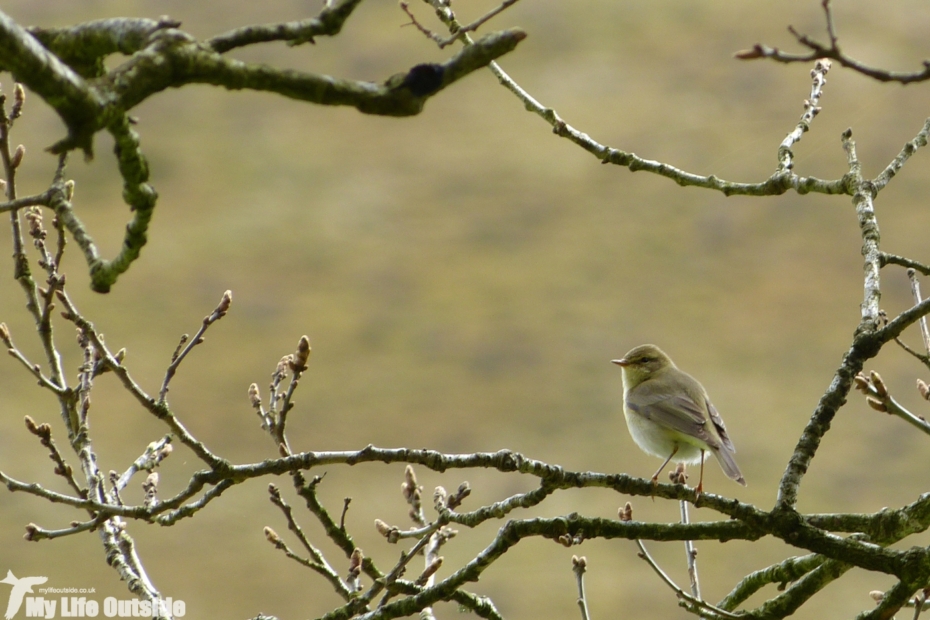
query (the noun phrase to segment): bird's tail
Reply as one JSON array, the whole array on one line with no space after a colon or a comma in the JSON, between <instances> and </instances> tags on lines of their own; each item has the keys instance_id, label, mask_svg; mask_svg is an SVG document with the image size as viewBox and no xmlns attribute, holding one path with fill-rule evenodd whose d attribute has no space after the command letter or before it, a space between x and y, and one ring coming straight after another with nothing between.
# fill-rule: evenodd
<instances>
[{"instance_id":1,"label":"bird's tail","mask_svg":"<svg viewBox=\"0 0 930 620\"><path fill-rule=\"evenodd\" d=\"M745 487L747 484L736 462L732 452L725 446L721 446L713 451L722 469L727 476Z\"/></svg>"}]
</instances>

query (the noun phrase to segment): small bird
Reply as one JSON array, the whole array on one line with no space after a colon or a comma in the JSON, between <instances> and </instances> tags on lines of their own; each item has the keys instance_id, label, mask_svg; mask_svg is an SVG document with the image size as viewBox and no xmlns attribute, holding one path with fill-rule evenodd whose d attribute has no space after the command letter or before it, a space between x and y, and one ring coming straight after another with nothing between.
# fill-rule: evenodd
<instances>
[{"instance_id":1,"label":"small bird","mask_svg":"<svg viewBox=\"0 0 930 620\"><path fill-rule=\"evenodd\" d=\"M624 413L631 436L643 452L666 459L651 479L655 486L659 475L670 461L686 463L701 462L701 475L696 491L699 496L703 490L703 469L705 452L712 452L727 476L745 486L746 482L734 458L735 448L727 433L723 420L710 401L704 388L697 380L679 369L664 351L653 345L647 344L633 348L623 358L611 361L622 368L624 391Z\"/></svg>"}]
</instances>

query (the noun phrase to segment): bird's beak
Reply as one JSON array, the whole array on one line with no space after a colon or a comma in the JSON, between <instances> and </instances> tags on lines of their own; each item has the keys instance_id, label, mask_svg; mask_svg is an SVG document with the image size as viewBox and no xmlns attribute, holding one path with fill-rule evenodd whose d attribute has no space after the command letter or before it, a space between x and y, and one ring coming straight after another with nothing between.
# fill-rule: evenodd
<instances>
[{"instance_id":1,"label":"bird's beak","mask_svg":"<svg viewBox=\"0 0 930 620\"><path fill-rule=\"evenodd\" d=\"M612 360L612 363L616 364L622 367L625 367L630 365L630 361L625 358L620 358L622 359Z\"/></svg>"}]
</instances>

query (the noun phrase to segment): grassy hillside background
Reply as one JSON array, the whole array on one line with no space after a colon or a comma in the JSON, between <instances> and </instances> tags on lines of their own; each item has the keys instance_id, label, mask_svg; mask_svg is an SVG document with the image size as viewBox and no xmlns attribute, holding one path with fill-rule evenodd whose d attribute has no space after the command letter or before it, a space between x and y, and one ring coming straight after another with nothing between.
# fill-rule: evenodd
<instances>
[{"instance_id":1,"label":"grassy hillside background","mask_svg":"<svg viewBox=\"0 0 930 620\"><path fill-rule=\"evenodd\" d=\"M144 255L105 297L89 292L84 264L74 249L64 265L76 303L126 357L136 380L155 393L180 333L192 333L227 288L234 292L233 308L183 366L172 387L171 404L191 430L227 459L245 463L277 455L245 398L253 380L265 389L277 360L307 333L314 351L290 421L290 441L296 450L357 449L369 443L463 452L508 448L573 469L650 475L658 463L635 448L622 420L620 371L608 362L638 343L655 342L704 383L731 430L749 487L738 487L710 465L706 488L768 507L797 437L846 349L860 314L862 261L856 217L848 197L796 196L751 199L686 188L652 175L604 165L548 130L485 70L432 98L420 116L404 119L365 117L352 109L315 107L267 95L194 87L158 94L135 111L159 200ZM809 91L809 66L733 61L732 54L757 42L793 48L786 26L823 36L819 1L523 0L490 25L524 27L530 36L501 65L534 96L602 143L698 172L741 181L761 181L774 171L777 145L797 121ZM246 618L263 612L285 618L317 617L339 603L320 578L285 559L263 540L262 526L286 530L261 481L238 486L204 512L169 529L130 524L151 579L164 593L187 602L188 618ZM492 567L473 590L491 596L507 618L577 618L571 554L587 555L590 604L593 617L686 617L628 541L592 541L573 549L531 539ZM928 488L927 439L855 398L840 412L801 489L803 511L871 511L912 501ZM839 133L852 126L866 175L876 175L919 129L928 113L926 86L881 86L834 67L813 129L795 149L799 173L835 179L847 170ZM297 49L273 44L233 53L237 58L373 81L447 55L411 28L393 0L367 0L338 37ZM77 515L31 497L0 492L0 570L47 575L56 587L95 587L98 597L128 598L92 534L36 544L20 539L26 522L61 528ZM302 19L317 10L306 2L6 1L2 9L24 25L60 26L102 17L170 15L203 39L242 24ZM915 69L930 53L930 11L918 0L883 3L852 0L835 4L837 28L848 53L889 69ZM329 469L320 493L334 512L351 496L347 527L383 568L399 554L374 532L374 517L406 527L401 465ZM53 403L12 360L0 361L0 470L62 490L42 449L23 429L23 415L54 424L60 446L67 443ZM930 153L920 152L877 200L885 250L927 261ZM95 387L91 422L102 470L121 470L166 429L136 407L109 376ZM127 215L107 135L100 135L94 162L71 161L78 213L109 257L118 250ZM792 554L780 542L698 544L704 596L717 601L744 574ZM41 191L51 177L55 161L41 150L62 135L62 125L34 95L13 137L28 147L20 194ZM873 604L866 593L891 585L887 577L854 571L813 600L797 617L849 617ZM535 480L473 472L420 472L426 490L469 480L474 490L468 509L533 487ZM628 498L593 489L558 494L532 514L583 513L611 518ZM40 359L9 265L0 281L0 314L23 349ZM902 403L921 411L913 384L921 369L891 347L874 362ZM446 567L455 567L488 544L499 523L462 533L445 548ZM180 449L161 468L163 496L182 488L197 460ZM903 269L884 271L883 306L894 314L912 303ZM676 504L633 499L636 519L677 521ZM686 582L681 544L649 546L674 578ZM301 522L343 574L346 566L309 515ZM493 4L459 0L455 8L468 19ZM75 374L80 359L68 348L68 375ZM61 326L60 342L73 342L70 326ZM139 501L138 483L126 495Z\"/></svg>"}]
</instances>

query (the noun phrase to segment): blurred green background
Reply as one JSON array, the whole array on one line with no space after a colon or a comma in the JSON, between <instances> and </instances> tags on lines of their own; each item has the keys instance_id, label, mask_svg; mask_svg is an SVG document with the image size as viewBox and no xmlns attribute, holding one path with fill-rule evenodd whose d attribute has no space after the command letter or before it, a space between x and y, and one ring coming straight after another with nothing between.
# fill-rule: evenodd
<instances>
[{"instance_id":1,"label":"blurred green background","mask_svg":"<svg viewBox=\"0 0 930 620\"><path fill-rule=\"evenodd\" d=\"M571 469L651 475L658 462L635 449L620 415L621 373L608 362L641 342L655 342L704 383L729 426L749 487L738 487L710 465L707 489L768 507L795 441L845 351L859 317L863 275L858 227L850 198L813 195L749 199L682 187L653 175L604 165L549 130L484 70L432 98L418 118L368 118L351 109L312 106L266 95L192 86L159 94L134 111L160 199L143 256L105 297L89 292L85 267L74 247L65 263L73 299L115 348L127 347L130 371L153 394L181 333L193 333L227 288L235 294L232 310L182 366L169 400L187 427L219 454L242 463L276 456L245 396L250 382L266 388L276 363L306 333L315 348L288 427L295 450L358 449L369 443L463 452L509 448ZM701 173L739 181L762 181L774 170L777 145L796 123L809 92L809 66L734 61L731 54L759 42L795 49L787 24L823 38L823 15L816 0L677 2L666 0L522 0L489 27L522 26L530 35L501 65L533 95L599 142ZM317 617L340 603L321 578L286 559L263 540L262 526L287 531L261 480L237 486L203 512L169 530L133 523L128 526L153 581L166 595L186 601L189 618ZM472 590L492 597L506 618L577 618L571 554L587 555L590 605L593 617L686 617L628 541L591 541L571 550L543 540L527 540L488 570ZM871 511L912 501L929 486L926 439L898 420L877 414L855 396L837 418L800 490L803 511ZM836 179L847 170L839 133L852 126L865 174L875 176L917 132L928 113L926 86L882 86L834 67L813 129L795 149L798 173ZM276 44L233 52L236 58L372 81L448 56L412 29L393 0L368 0L337 37L294 49ZM98 597L130 598L92 534L36 544L21 540L25 523L60 528L79 515L29 496L0 492L0 570L47 576L55 587L95 587ZM61 26L102 17L170 15L200 39L243 24L301 19L316 12L316 2L6 1L2 9L23 25ZM845 50L871 64L913 70L930 54L930 10L919 0L887 2L835 2L836 22ZM53 425L63 450L67 443L53 402L11 358L0 365L0 468L11 476L64 490L43 450L21 424L25 414ZM346 495L353 498L346 524L368 555L386 569L401 552L374 533L373 518L408 525L400 489L403 465L329 468L320 494L337 515ZM91 423L102 470L122 470L165 430L106 376L95 385ZM930 155L920 151L876 202L885 250L926 261ZM98 136L94 162L72 159L77 211L108 257L117 252L128 216L107 135ZM793 554L778 541L697 545L704 596L718 601L742 575ZM51 178L55 161L41 150L63 135L60 121L33 95L13 137L28 148L19 194L41 191ZM872 606L867 591L891 585L885 576L855 570L815 598L797 617L847 617ZM418 470L425 490L471 481L469 509L534 487L533 479L477 471L437 473ZM601 490L559 493L527 516L580 513L611 518L628 498ZM0 317L33 360L41 356L9 265L0 286ZM891 347L874 362L902 403L921 411L914 381L922 369ZM446 575L491 541L498 522L456 537L444 550ZM180 490L198 461L181 448L161 468L161 495ZM894 314L912 304L903 269L883 271L883 308ZM678 543L649 545L668 573L685 585L684 553ZM677 504L633 499L635 519L676 521ZM304 528L343 575L347 565L305 512ZM70 378L79 364L69 324L58 329ZM468 20L493 4L459 0L455 9ZM427 6L413 5L424 22L433 23ZM141 478L125 495L139 501ZM440 619L458 613L444 604ZM705 509L695 519L719 518Z\"/></svg>"}]
</instances>

